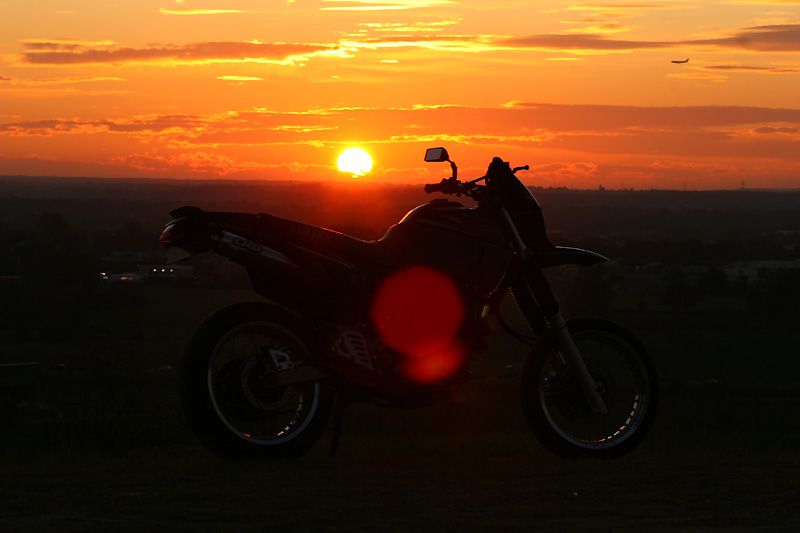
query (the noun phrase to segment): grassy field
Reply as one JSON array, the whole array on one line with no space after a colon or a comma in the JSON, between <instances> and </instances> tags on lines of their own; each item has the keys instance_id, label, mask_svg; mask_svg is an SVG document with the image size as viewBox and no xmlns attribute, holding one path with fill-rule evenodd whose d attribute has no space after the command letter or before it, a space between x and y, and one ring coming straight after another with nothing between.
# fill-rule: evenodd
<instances>
[{"instance_id":1,"label":"grassy field","mask_svg":"<svg viewBox=\"0 0 800 533\"><path fill-rule=\"evenodd\" d=\"M6 420L0 443L23 445L33 440L43 447L126 446L154 446L189 442L177 407L175 372L183 345L197 324L216 309L234 302L254 299L249 291L150 288L145 306L98 313L90 317L92 334L62 342L5 344L0 357L0 363L36 361L40 364L39 379L35 387L35 404L23 411L18 421ZM636 331L654 359L659 374L664 400L655 433L665 432L653 441L679 440L690 436L694 442L705 438L695 432L712 434L730 432L739 441L760 441L770 434L777 443L799 436L798 417L788 415L800 398L800 358L796 357L796 348L800 343L800 331L785 329L776 330L657 328ZM525 432L518 406L516 377L526 354L524 347L500 333L493 343L494 349L475 365L476 378L446 404L421 411L393 412L362 405L351 409L354 421L348 423L348 431L381 435L398 431L406 435L421 427L429 427L420 434L482 433Z\"/></svg>"},{"instance_id":2,"label":"grassy field","mask_svg":"<svg viewBox=\"0 0 800 533\"><path fill-rule=\"evenodd\" d=\"M510 341L497 341L510 352L493 354L480 368L480 376L443 404L412 412L358 404L348 410L338 456L329 457L330 433L305 457L292 463L244 465L221 462L200 447L186 428L178 407L175 368L183 343L200 320L221 305L251 298L248 292L159 289L148 292L148 306L98 314L92 318L95 334L67 342L5 345L0 362L40 361L41 370L33 405L2 421L0 439L0 531L164 530L202 531L465 531L534 529L538 531L793 531L800 517L797 495L800 490L800 363L794 355L800 333L792 330L748 330L644 329L637 332L652 354L661 376L662 402L656 423L644 444L625 458L611 462L563 461L546 452L526 429L518 404L518 386L513 377L523 358Z\"/></svg>"},{"instance_id":3,"label":"grassy field","mask_svg":"<svg viewBox=\"0 0 800 533\"><path fill-rule=\"evenodd\" d=\"M794 531L799 520L800 465L797 418L798 399L769 396L746 398L689 389L666 392L656 426L644 444L623 459L602 462L561 460L544 451L523 426L513 384L489 381L469 385L447 403L419 411L385 410L363 404L347 412L342 443L336 457L328 455L329 434L306 456L293 462L237 464L218 460L195 443L176 412L169 409L140 420L133 415L105 421L104 427L77 434L63 427L37 448L6 448L0 463L0 531L162 531L514 531L577 532ZM166 380L159 389L142 395L171 397L172 380Z\"/></svg>"}]
</instances>

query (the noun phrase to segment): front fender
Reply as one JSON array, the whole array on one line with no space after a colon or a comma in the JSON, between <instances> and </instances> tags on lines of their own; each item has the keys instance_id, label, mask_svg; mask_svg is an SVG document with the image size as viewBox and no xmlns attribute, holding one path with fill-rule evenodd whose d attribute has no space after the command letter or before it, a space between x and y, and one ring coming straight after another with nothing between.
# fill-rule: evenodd
<instances>
[{"instance_id":1,"label":"front fender","mask_svg":"<svg viewBox=\"0 0 800 533\"><path fill-rule=\"evenodd\" d=\"M545 268L562 265L573 265L588 266L601 263L609 260L608 258L594 252L577 248L563 247L556 247L555 250L543 252L536 254L537 262L541 268Z\"/></svg>"}]
</instances>

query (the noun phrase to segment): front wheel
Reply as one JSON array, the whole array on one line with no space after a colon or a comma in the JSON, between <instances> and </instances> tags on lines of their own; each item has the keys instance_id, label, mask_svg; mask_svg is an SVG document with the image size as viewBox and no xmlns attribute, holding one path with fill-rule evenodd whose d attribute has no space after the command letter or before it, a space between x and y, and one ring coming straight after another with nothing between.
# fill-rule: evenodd
<instances>
[{"instance_id":1,"label":"front wheel","mask_svg":"<svg viewBox=\"0 0 800 533\"><path fill-rule=\"evenodd\" d=\"M643 438L653 423L658 400L658 383L654 366L644 347L630 332L610 322L595 318L580 318L567 321L567 327L593 378L600 386L601 394L608 411L603 415L593 412L574 373L562 355L553 335L546 335L535 345L524 366L521 381L522 408L528 423L535 435L546 448L563 457L618 457L632 450Z\"/></svg>"},{"instance_id":2,"label":"front wheel","mask_svg":"<svg viewBox=\"0 0 800 533\"><path fill-rule=\"evenodd\" d=\"M224 308L207 319L197 330L187 345L182 361L180 374L182 408L191 428L200 441L215 454L228 459L285 457L298 456L309 450L322 435L330 418L334 401L334 391L331 382L321 381L281 386L279 374L283 368L310 364L310 337L301 321L281 308L258 303L244 303Z\"/></svg>"}]
</instances>

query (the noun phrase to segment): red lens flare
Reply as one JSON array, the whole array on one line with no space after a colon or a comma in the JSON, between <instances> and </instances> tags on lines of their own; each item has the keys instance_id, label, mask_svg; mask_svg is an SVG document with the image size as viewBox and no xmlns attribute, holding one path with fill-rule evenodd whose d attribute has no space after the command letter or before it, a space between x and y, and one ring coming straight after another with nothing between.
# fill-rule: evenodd
<instances>
[{"instance_id":1,"label":"red lens flare","mask_svg":"<svg viewBox=\"0 0 800 533\"><path fill-rule=\"evenodd\" d=\"M454 342L452 345L435 349L418 357L406 356L400 367L402 374L408 378L419 383L431 383L452 375L459 369L466 356L466 351L460 343Z\"/></svg>"},{"instance_id":2,"label":"red lens flare","mask_svg":"<svg viewBox=\"0 0 800 533\"><path fill-rule=\"evenodd\" d=\"M457 337L465 316L465 307L460 291L450 278L439 272L423 266L414 266L395 272L383 281L374 295L370 311L370 319L383 344L405 356L400 368L406 377L419 382L428 383L444 378L454 373L462 363L466 354Z\"/></svg>"}]
</instances>

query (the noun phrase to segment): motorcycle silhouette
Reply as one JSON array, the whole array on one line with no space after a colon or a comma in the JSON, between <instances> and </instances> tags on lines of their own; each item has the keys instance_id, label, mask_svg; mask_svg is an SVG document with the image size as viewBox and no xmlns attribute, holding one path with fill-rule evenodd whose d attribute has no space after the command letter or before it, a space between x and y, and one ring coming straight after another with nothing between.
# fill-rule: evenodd
<instances>
[{"instance_id":1,"label":"motorcycle silhouette","mask_svg":"<svg viewBox=\"0 0 800 533\"><path fill-rule=\"evenodd\" d=\"M608 259L587 250L554 246L547 237L541 208L527 187L514 175L518 170L495 156L484 177L465 182L457 180L457 168L443 147L427 149L426 162L450 162L452 177L424 187L426 192L469 197L477 203L473 208L443 197L414 208L377 241L364 241L341 233L266 214L211 212L189 206L174 210L160 238L176 261L209 250L245 265L255 291L269 301L234 304L206 318L189 340L180 365L181 402L188 423L201 442L214 453L225 458L298 456L308 451L320 438L333 417L332 452L338 444L344 408L356 402L369 401L387 407L422 407L442 401L469 378L469 363L486 348L492 318L515 337L534 340L520 375L521 406L531 431L546 448L561 456L619 457L636 447L653 423L658 397L656 371L645 349L632 333L609 321L589 316L566 321L542 269L560 265L594 265ZM510 292L530 330L524 334L512 330L499 313L501 300Z\"/></svg>"}]
</instances>

